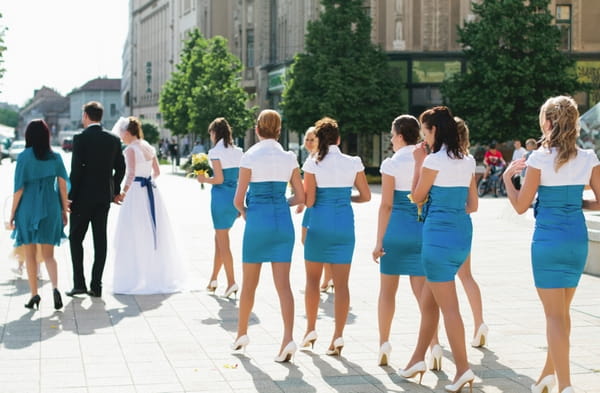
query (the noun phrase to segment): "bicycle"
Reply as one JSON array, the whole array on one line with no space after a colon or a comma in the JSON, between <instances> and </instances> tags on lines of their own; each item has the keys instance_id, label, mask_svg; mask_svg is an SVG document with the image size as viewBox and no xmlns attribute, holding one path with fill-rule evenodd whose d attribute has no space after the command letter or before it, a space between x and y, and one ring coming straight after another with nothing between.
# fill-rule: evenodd
<instances>
[{"instance_id":1,"label":"bicycle","mask_svg":"<svg viewBox=\"0 0 600 393\"><path fill-rule=\"evenodd\" d=\"M490 175L486 178L481 178L478 183L477 190L478 196L482 197L488 193L493 192L494 197L503 196L507 196L505 185L503 180L502 175L506 168L506 166L491 166Z\"/></svg>"}]
</instances>

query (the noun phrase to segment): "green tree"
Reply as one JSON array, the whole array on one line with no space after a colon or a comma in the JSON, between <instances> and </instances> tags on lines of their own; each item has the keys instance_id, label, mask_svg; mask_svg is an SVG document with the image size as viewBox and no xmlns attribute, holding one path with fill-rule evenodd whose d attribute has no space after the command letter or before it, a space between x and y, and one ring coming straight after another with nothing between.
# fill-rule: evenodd
<instances>
[{"instance_id":1,"label":"green tree","mask_svg":"<svg viewBox=\"0 0 600 393\"><path fill-rule=\"evenodd\" d=\"M186 42L179 62L169 81L164 85L160 95L159 103L162 116L165 121L165 127L169 128L176 135L191 133L202 136L207 136L208 125L217 117L225 117L231 125L235 136L241 136L253 125L256 108L248 108L247 104L253 97L242 88L240 82L240 74L242 70L241 61L229 52L226 39L219 36L208 39L204 38L198 29L194 29Z\"/></svg>"},{"instance_id":2,"label":"green tree","mask_svg":"<svg viewBox=\"0 0 600 393\"><path fill-rule=\"evenodd\" d=\"M463 28L459 28L459 41L464 49L468 69L466 73L456 74L442 84L442 92L445 100L455 115L464 118L469 125L472 141L486 143L493 140L501 141L539 137L538 110L548 97L560 94L573 94L583 87L577 81L574 69L574 61L560 51L560 32L552 22L553 18L549 11L549 0L531 0L527 2L520 0L484 0L480 3L472 3L473 10L477 17L475 21L466 23Z\"/></svg>"},{"instance_id":3,"label":"green tree","mask_svg":"<svg viewBox=\"0 0 600 393\"><path fill-rule=\"evenodd\" d=\"M144 138L148 143L152 144L156 144L159 140L160 134L157 125L153 123L147 122L142 122L142 130L144 137Z\"/></svg>"},{"instance_id":4,"label":"green tree","mask_svg":"<svg viewBox=\"0 0 600 393\"><path fill-rule=\"evenodd\" d=\"M19 115L18 112L5 108L0 108L0 124L1 124L12 127L17 127Z\"/></svg>"},{"instance_id":5,"label":"green tree","mask_svg":"<svg viewBox=\"0 0 600 393\"><path fill-rule=\"evenodd\" d=\"M388 131L392 120L401 113L403 106L399 99L401 86L398 76L393 75L386 54L370 41L371 19L366 13L361 0L322 0L323 11L317 20L309 22L305 39L305 53L298 54L286 76L282 104L286 124L293 130L302 132L322 116L329 116L337 120L343 135L361 135L368 136Z\"/></svg>"},{"instance_id":6,"label":"green tree","mask_svg":"<svg viewBox=\"0 0 600 393\"><path fill-rule=\"evenodd\" d=\"M4 45L4 35L6 28L5 26L0 25L0 78L1 80L5 71L5 70L3 66L4 61L3 56L4 51L8 48ZM0 20L2 19L2 15L0 12Z\"/></svg>"}]
</instances>

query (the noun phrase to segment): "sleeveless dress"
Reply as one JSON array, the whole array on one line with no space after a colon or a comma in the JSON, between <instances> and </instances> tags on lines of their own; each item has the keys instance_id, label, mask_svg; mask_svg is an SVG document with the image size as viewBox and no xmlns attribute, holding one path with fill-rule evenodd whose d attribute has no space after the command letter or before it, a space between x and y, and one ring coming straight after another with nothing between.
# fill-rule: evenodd
<instances>
[{"instance_id":1,"label":"sleeveless dress","mask_svg":"<svg viewBox=\"0 0 600 393\"><path fill-rule=\"evenodd\" d=\"M454 159L449 157L444 145L438 152L430 154L425 159L423 167L438 171L428 197L428 202L422 207L425 218L423 228L422 251L422 258L427 280L433 282L444 282L453 280L458 270L470 252L472 237L472 225L470 217L466 212L466 205L470 183L475 170L475 161L472 156L465 156L461 159Z\"/></svg>"},{"instance_id":2,"label":"sleeveless dress","mask_svg":"<svg viewBox=\"0 0 600 393\"><path fill-rule=\"evenodd\" d=\"M208 156L211 161L219 160L223 171L224 183L212 185L211 190L211 213L214 229L228 229L232 227L235 220L239 214L233 203L238 181L240 160L243 154L242 150L238 147L232 146L225 147L222 138L213 148L209 150Z\"/></svg>"},{"instance_id":3,"label":"sleeveless dress","mask_svg":"<svg viewBox=\"0 0 600 393\"><path fill-rule=\"evenodd\" d=\"M557 154L556 149L541 148L531 154L527 161L527 166L541 170L540 184L534 210L536 220L531 249L532 264L535 286L539 288L573 288L577 286L586 262L588 251L588 237L586 224L582 209L583 187L590 182L593 167L600 165L598 158L593 150L578 149L577 156L559 168L558 172L553 168Z\"/></svg>"},{"instance_id":4,"label":"sleeveless dress","mask_svg":"<svg viewBox=\"0 0 600 393\"><path fill-rule=\"evenodd\" d=\"M311 173L315 175L317 188L315 201L310 216L304 250L304 257L307 261L338 264L351 264L355 243L354 218L351 202L352 187L356 178L356 174L364 169L360 157L353 157L343 154L336 145L330 145L328 154L318 163L315 157L308 158L303 167L304 173Z\"/></svg>"},{"instance_id":5,"label":"sleeveless dress","mask_svg":"<svg viewBox=\"0 0 600 393\"><path fill-rule=\"evenodd\" d=\"M127 148L135 153L134 169L128 159L127 166L126 184L132 182L119 212L115 230L113 292L120 294L153 294L178 292L185 289L185 275L184 264L173 234L169 217L160 192L152 180L152 157L148 160L144 155L143 147L153 149L144 141L131 142ZM154 209L150 201L154 200ZM148 193L152 190L152 196Z\"/></svg>"},{"instance_id":6,"label":"sleeveless dress","mask_svg":"<svg viewBox=\"0 0 600 393\"><path fill-rule=\"evenodd\" d=\"M389 221L383 240L383 247L385 254L380 259L380 273L390 275L424 276L425 274L421 259L422 237L423 224L418 219L417 206L408 199L412 184L412 176L414 169L414 163L413 152L416 146L410 145L399 149L392 157L382 161L380 173L394 177L395 185L393 205Z\"/></svg>"},{"instance_id":7,"label":"sleeveless dress","mask_svg":"<svg viewBox=\"0 0 600 393\"><path fill-rule=\"evenodd\" d=\"M23 189L22 196L15 213L15 228L10 236L15 240L14 247L18 247L25 244L49 244L58 246L66 237L62 220L62 206L60 200L57 177L63 178L69 185L69 179L61 157L58 153L50 152L48 160L37 160L32 148L28 147L18 156L14 178L14 192Z\"/></svg>"},{"instance_id":8,"label":"sleeveless dress","mask_svg":"<svg viewBox=\"0 0 600 393\"><path fill-rule=\"evenodd\" d=\"M252 146L243 156L240 163L240 167L251 169L251 177L246 197L246 223L243 236L242 259L243 263L281 262L291 262L293 248L295 236L290 210L285 193L293 172L298 166L294 152L285 152L280 144L272 139L265 139Z\"/></svg>"}]
</instances>

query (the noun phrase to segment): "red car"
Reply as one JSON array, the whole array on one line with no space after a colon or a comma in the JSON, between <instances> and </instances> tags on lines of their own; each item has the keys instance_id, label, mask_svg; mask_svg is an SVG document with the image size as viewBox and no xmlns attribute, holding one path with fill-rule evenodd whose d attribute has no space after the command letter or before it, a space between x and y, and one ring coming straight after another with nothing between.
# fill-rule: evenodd
<instances>
[{"instance_id":1,"label":"red car","mask_svg":"<svg viewBox=\"0 0 600 393\"><path fill-rule=\"evenodd\" d=\"M71 138L65 138L62 143L61 148L62 146L63 151L68 152L68 151L72 151L73 142Z\"/></svg>"}]
</instances>

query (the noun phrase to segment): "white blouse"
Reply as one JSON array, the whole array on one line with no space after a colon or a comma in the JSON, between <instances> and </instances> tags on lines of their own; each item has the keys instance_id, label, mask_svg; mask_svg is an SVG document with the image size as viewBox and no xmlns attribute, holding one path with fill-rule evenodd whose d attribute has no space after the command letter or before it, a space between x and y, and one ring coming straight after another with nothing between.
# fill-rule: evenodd
<instances>
[{"instance_id":1,"label":"white blouse","mask_svg":"<svg viewBox=\"0 0 600 393\"><path fill-rule=\"evenodd\" d=\"M411 191L412 183L414 172L414 160L413 153L416 147L415 145L409 145L401 148L391 157L384 160L381 165L380 169L380 173L394 177L395 185L395 190L402 191Z\"/></svg>"},{"instance_id":2,"label":"white blouse","mask_svg":"<svg viewBox=\"0 0 600 393\"><path fill-rule=\"evenodd\" d=\"M470 155L463 156L463 159L453 159L448 156L445 144L438 152L429 154L424 160L423 167L438 171L433 185L444 187L469 187L471 183L472 177L475 172L476 164L475 159Z\"/></svg>"},{"instance_id":3,"label":"white blouse","mask_svg":"<svg viewBox=\"0 0 600 393\"><path fill-rule=\"evenodd\" d=\"M252 170L250 182L284 181L288 182L291 178L293 170L298 168L296 156L293 152L285 151L279 143L273 139L265 139L253 145L247 152L243 154L240 163L240 167Z\"/></svg>"},{"instance_id":4,"label":"white blouse","mask_svg":"<svg viewBox=\"0 0 600 393\"><path fill-rule=\"evenodd\" d=\"M231 145L227 147L224 146L223 139L220 139L217 143L213 148L209 150L208 154L209 160L219 160L221 164L222 169L232 168L236 168L240 166L240 162L243 152L241 148Z\"/></svg>"},{"instance_id":5,"label":"white blouse","mask_svg":"<svg viewBox=\"0 0 600 393\"><path fill-rule=\"evenodd\" d=\"M540 185L545 186L578 185L585 185L589 184L593 168L600 164L596 153L591 149L583 149L577 148L577 153L576 157L571 159L561 166L557 172L555 169L555 161L558 151L554 148L548 149L543 147L531 153L526 163L528 167L539 169L541 173Z\"/></svg>"},{"instance_id":6,"label":"white blouse","mask_svg":"<svg viewBox=\"0 0 600 393\"><path fill-rule=\"evenodd\" d=\"M328 188L339 187L353 187L356 178L356 174L365 169L360 158L361 157L354 157L341 153L340 149L335 145L330 145L328 153L321 162L317 162L317 155L309 157L304 164L302 168L304 172L311 173L315 175L317 187L324 187Z\"/></svg>"}]
</instances>

